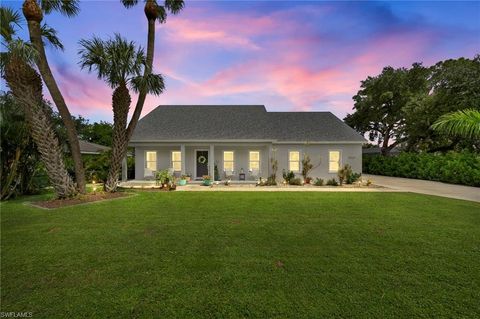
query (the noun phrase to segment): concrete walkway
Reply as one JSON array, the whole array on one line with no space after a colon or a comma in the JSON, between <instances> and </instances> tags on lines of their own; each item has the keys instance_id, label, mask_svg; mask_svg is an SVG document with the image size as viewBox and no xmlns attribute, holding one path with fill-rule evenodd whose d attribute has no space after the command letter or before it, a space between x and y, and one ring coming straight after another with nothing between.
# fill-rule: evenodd
<instances>
[{"instance_id":1,"label":"concrete walkway","mask_svg":"<svg viewBox=\"0 0 480 319\"><path fill-rule=\"evenodd\" d=\"M466 200L480 202L480 188L459 185L449 184L438 182L413 179L403 178L385 176L362 174L363 179L370 179L374 184L396 190L403 191L446 197Z\"/></svg>"}]
</instances>

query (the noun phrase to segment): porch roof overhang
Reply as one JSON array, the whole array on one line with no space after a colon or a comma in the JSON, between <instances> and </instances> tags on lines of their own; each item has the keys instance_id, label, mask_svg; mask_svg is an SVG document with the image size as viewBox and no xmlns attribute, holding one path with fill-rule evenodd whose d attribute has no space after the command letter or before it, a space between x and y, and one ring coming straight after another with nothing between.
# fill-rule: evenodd
<instances>
[{"instance_id":1,"label":"porch roof overhang","mask_svg":"<svg viewBox=\"0 0 480 319\"><path fill-rule=\"evenodd\" d=\"M175 144L179 145L183 144L188 146L197 145L222 144L275 144L285 144L308 145L333 144L356 144L361 145L365 142L361 141L289 141L267 140L231 140L219 139L217 140L148 140L136 141L134 140L130 141L129 146L133 147L140 146L150 146L162 144L165 145L170 145Z\"/></svg>"}]
</instances>

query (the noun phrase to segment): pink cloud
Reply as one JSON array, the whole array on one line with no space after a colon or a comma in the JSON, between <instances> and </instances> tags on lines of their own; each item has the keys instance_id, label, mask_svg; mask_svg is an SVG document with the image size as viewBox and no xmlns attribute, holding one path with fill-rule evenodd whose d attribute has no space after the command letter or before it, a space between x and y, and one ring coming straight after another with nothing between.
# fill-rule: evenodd
<instances>
[{"instance_id":1,"label":"pink cloud","mask_svg":"<svg viewBox=\"0 0 480 319\"><path fill-rule=\"evenodd\" d=\"M112 89L108 87L106 83L100 80L96 79L94 75L83 74L80 70L74 71L67 68L60 68L53 66L52 71L56 77L58 84L69 109L73 115L78 114L89 116L112 118L111 103ZM53 102L45 87L46 97Z\"/></svg>"}]
</instances>

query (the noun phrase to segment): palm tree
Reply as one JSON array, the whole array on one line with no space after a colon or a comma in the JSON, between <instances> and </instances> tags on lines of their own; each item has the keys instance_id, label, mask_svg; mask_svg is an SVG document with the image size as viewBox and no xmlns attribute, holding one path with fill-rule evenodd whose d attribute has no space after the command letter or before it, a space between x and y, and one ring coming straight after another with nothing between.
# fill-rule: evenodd
<instances>
[{"instance_id":1,"label":"palm tree","mask_svg":"<svg viewBox=\"0 0 480 319\"><path fill-rule=\"evenodd\" d=\"M431 127L434 130L447 134L447 135L458 136L465 138L480 139L480 111L476 109L467 109L465 110L461 110L445 114L438 119Z\"/></svg>"},{"instance_id":2,"label":"palm tree","mask_svg":"<svg viewBox=\"0 0 480 319\"><path fill-rule=\"evenodd\" d=\"M143 75L146 68L146 59L145 54L142 48L137 49L134 42L129 42L121 37L119 34L115 34L114 38L104 41L97 37L94 37L90 40L80 40L81 49L79 51L81 68L91 72L95 70L99 79L105 80L114 91L112 97L112 105L114 117L114 123L112 149L109 172L105 186L105 190L112 192L116 191L122 160L126 155L128 142L127 129L127 121L131 100L129 88L137 92L143 91L157 95L161 94L164 88L162 75L150 73L146 76Z\"/></svg>"},{"instance_id":3,"label":"palm tree","mask_svg":"<svg viewBox=\"0 0 480 319\"><path fill-rule=\"evenodd\" d=\"M42 39L42 32L48 31L41 24L44 12L48 14L55 11L60 13L68 17L74 16L78 13L79 9L77 0L38 0L25 0L23 4L23 14L27 21L28 25L30 40L38 53L38 58L35 62L55 104L60 114L67 132L67 136L70 147L71 154L74 164L76 181L78 189L81 193L85 193L85 177L84 170L76 128L70 112L49 66L45 52L44 43Z\"/></svg>"},{"instance_id":4,"label":"palm tree","mask_svg":"<svg viewBox=\"0 0 480 319\"><path fill-rule=\"evenodd\" d=\"M15 37L15 25L19 26L21 22L20 14L8 8L0 7L1 32L7 51L1 53L1 74L10 88L17 103L22 107L29 130L40 154L41 159L46 169L49 179L53 186L57 196L61 198L73 196L77 193L76 186L67 172L63 159L63 154L51 122L48 107L43 99L41 78L37 71L33 68L34 60L38 58L38 54L31 44L24 42L20 39ZM48 36L54 38L53 45L58 47L59 41L51 31Z\"/></svg>"},{"instance_id":5,"label":"palm tree","mask_svg":"<svg viewBox=\"0 0 480 319\"><path fill-rule=\"evenodd\" d=\"M165 0L163 5L159 5L156 0L144 0L145 4L144 10L148 23L147 47L146 58L146 66L144 72L145 77L149 75L152 71L153 65L154 50L155 42L155 22L165 23L167 16L167 12L175 15L181 11L184 7L184 0ZM140 90L135 108L127 130L127 141L131 137L142 112L147 92L144 90ZM128 9L138 4L140 0L121 0L122 4Z\"/></svg>"}]
</instances>

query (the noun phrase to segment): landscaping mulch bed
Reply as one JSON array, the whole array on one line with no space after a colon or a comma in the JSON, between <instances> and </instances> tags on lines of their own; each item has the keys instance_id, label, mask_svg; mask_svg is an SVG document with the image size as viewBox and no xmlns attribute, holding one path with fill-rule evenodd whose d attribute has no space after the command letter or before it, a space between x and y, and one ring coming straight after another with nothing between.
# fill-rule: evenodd
<instances>
[{"instance_id":1,"label":"landscaping mulch bed","mask_svg":"<svg viewBox=\"0 0 480 319\"><path fill-rule=\"evenodd\" d=\"M72 198L64 199L56 199L44 201L40 201L32 202L31 205L43 208L52 209L71 206L99 201L119 198L126 197L131 195L131 193L123 192L108 193L106 192L97 192L95 193L91 193L84 195L80 195L76 197Z\"/></svg>"}]
</instances>

